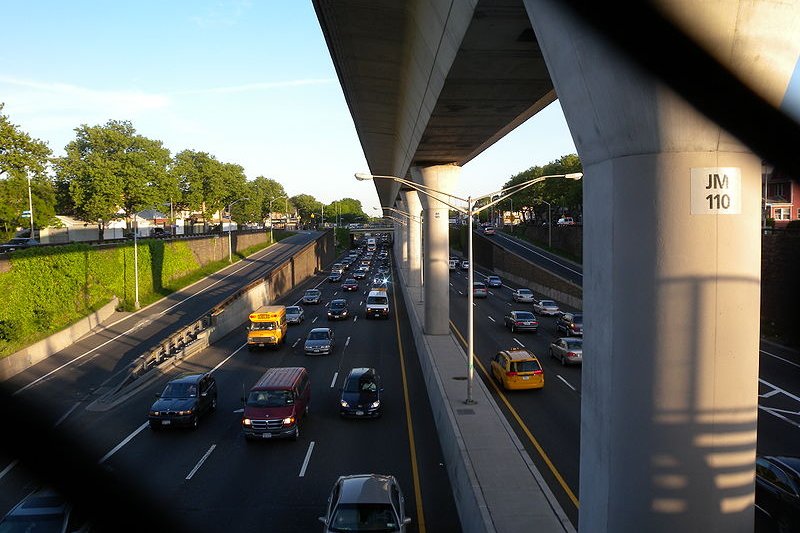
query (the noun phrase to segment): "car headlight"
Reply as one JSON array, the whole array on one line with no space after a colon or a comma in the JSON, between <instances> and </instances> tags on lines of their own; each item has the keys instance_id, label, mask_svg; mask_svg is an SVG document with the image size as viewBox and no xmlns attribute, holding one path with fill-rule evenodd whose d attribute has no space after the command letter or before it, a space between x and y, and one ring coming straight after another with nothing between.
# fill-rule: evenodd
<instances>
[{"instance_id":1,"label":"car headlight","mask_svg":"<svg viewBox=\"0 0 800 533\"><path fill-rule=\"evenodd\" d=\"M160 416L160 412L158 411L150 411L149 414L151 416Z\"/></svg>"},{"instance_id":2,"label":"car headlight","mask_svg":"<svg viewBox=\"0 0 800 533\"><path fill-rule=\"evenodd\" d=\"M251 419L247 418L243 418L242 423L243 426L248 426L248 427L252 425L252 423Z\"/></svg>"},{"instance_id":3,"label":"car headlight","mask_svg":"<svg viewBox=\"0 0 800 533\"><path fill-rule=\"evenodd\" d=\"M284 418L282 422L284 426L289 426L295 423L295 417L290 417L292 416Z\"/></svg>"},{"instance_id":4,"label":"car headlight","mask_svg":"<svg viewBox=\"0 0 800 533\"><path fill-rule=\"evenodd\" d=\"M189 409L189 410L178 411L177 414L180 416L190 415L193 413L193 409Z\"/></svg>"},{"instance_id":5,"label":"car headlight","mask_svg":"<svg viewBox=\"0 0 800 533\"><path fill-rule=\"evenodd\" d=\"M370 404L370 408L376 408L380 407L380 400L376 400Z\"/></svg>"},{"instance_id":6,"label":"car headlight","mask_svg":"<svg viewBox=\"0 0 800 533\"><path fill-rule=\"evenodd\" d=\"M349 403L347 401L343 400L341 400L340 403L341 407L345 408L349 408Z\"/></svg>"}]
</instances>

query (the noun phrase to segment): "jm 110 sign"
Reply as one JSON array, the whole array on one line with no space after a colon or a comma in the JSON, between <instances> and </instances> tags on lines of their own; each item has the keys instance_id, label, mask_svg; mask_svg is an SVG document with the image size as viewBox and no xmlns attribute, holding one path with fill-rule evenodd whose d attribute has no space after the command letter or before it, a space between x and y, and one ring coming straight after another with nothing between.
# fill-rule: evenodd
<instances>
[{"instance_id":1,"label":"jm 110 sign","mask_svg":"<svg viewBox=\"0 0 800 533\"><path fill-rule=\"evenodd\" d=\"M707 168L691 168L691 215L711 214L728 215L741 213L741 169L733 167L711 167Z\"/></svg>"}]
</instances>

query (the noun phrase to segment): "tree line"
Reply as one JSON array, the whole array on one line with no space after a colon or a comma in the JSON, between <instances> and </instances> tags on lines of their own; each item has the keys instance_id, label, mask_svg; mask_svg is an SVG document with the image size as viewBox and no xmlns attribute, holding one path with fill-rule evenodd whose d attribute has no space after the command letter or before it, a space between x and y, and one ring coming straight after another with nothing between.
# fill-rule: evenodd
<instances>
[{"instance_id":1,"label":"tree line","mask_svg":"<svg viewBox=\"0 0 800 533\"><path fill-rule=\"evenodd\" d=\"M263 176L248 180L241 165L219 161L212 153L186 149L173 155L161 142L138 134L130 121L110 120L102 125L82 125L74 129L76 137L65 146L65 156L55 157L46 143L25 133L3 113L4 104L0 103L0 232L7 237L21 227L31 227L29 201L33 209L33 227L38 228L61 225L55 214L67 215L97 226L100 240L109 221L123 219L130 225L135 214L147 209L154 209L165 213L187 211L197 214L195 218L207 225L213 213L231 211L231 217L241 224L266 222L273 213L294 213L303 221L317 223L324 217L324 221L340 220L345 223L369 220L358 199L344 198L326 205L307 193L289 197L280 182Z\"/></svg>"}]
</instances>

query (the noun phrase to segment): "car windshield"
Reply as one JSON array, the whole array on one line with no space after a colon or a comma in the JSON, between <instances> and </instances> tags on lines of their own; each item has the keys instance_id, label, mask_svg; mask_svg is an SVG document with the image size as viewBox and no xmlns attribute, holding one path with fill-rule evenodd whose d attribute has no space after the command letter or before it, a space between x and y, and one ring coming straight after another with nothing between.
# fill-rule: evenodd
<instances>
[{"instance_id":1,"label":"car windshield","mask_svg":"<svg viewBox=\"0 0 800 533\"><path fill-rule=\"evenodd\" d=\"M251 330L273 330L277 329L277 322L256 322L251 324Z\"/></svg>"},{"instance_id":2,"label":"car windshield","mask_svg":"<svg viewBox=\"0 0 800 533\"><path fill-rule=\"evenodd\" d=\"M556 305L554 301L547 300L543 300L540 302L542 306L547 307L556 307Z\"/></svg>"},{"instance_id":3,"label":"car windshield","mask_svg":"<svg viewBox=\"0 0 800 533\"><path fill-rule=\"evenodd\" d=\"M286 310L286 314L289 315L296 315L300 314L301 310L299 307L287 307Z\"/></svg>"},{"instance_id":4,"label":"car windshield","mask_svg":"<svg viewBox=\"0 0 800 533\"><path fill-rule=\"evenodd\" d=\"M512 361L510 365L511 371L518 372L534 372L542 369L537 361L529 360L531 361Z\"/></svg>"},{"instance_id":5,"label":"car windshield","mask_svg":"<svg viewBox=\"0 0 800 533\"><path fill-rule=\"evenodd\" d=\"M26 244L28 240L25 238L14 238L10 240L9 239L8 244Z\"/></svg>"},{"instance_id":6,"label":"car windshield","mask_svg":"<svg viewBox=\"0 0 800 533\"><path fill-rule=\"evenodd\" d=\"M518 292L521 295L527 296L532 294L532 292L530 290L526 289L519 289Z\"/></svg>"},{"instance_id":7,"label":"car windshield","mask_svg":"<svg viewBox=\"0 0 800 533\"><path fill-rule=\"evenodd\" d=\"M396 522L391 505L375 503L364 503L360 504L340 504L336 509L329 526L333 531L342 532L360 531L383 532L399 531L399 526Z\"/></svg>"},{"instance_id":8,"label":"car windshield","mask_svg":"<svg viewBox=\"0 0 800 533\"><path fill-rule=\"evenodd\" d=\"M327 331L311 331L308 336L308 340L326 340L330 337L329 336Z\"/></svg>"},{"instance_id":9,"label":"car windshield","mask_svg":"<svg viewBox=\"0 0 800 533\"><path fill-rule=\"evenodd\" d=\"M532 320L535 318L534 317L533 313L529 312L517 312L515 316L517 320Z\"/></svg>"},{"instance_id":10,"label":"car windshield","mask_svg":"<svg viewBox=\"0 0 800 533\"><path fill-rule=\"evenodd\" d=\"M175 382L167 384L160 397L163 398L188 398L197 396L197 387L195 383Z\"/></svg>"},{"instance_id":11,"label":"car windshield","mask_svg":"<svg viewBox=\"0 0 800 533\"><path fill-rule=\"evenodd\" d=\"M294 404L294 400L292 391L280 390L275 390L273 391L251 391L248 396L246 404L247 406L256 407L277 407Z\"/></svg>"},{"instance_id":12,"label":"car windshield","mask_svg":"<svg viewBox=\"0 0 800 533\"><path fill-rule=\"evenodd\" d=\"M316 297L320 294L319 291L313 290L315 291L307 291L305 295L307 297Z\"/></svg>"},{"instance_id":13,"label":"car windshield","mask_svg":"<svg viewBox=\"0 0 800 533\"><path fill-rule=\"evenodd\" d=\"M570 339L565 339L565 342L566 348L571 350L582 349L582 339L576 339L568 338Z\"/></svg>"},{"instance_id":14,"label":"car windshield","mask_svg":"<svg viewBox=\"0 0 800 533\"><path fill-rule=\"evenodd\" d=\"M340 310L344 310L346 308L346 304L343 302L333 302L335 303L331 303L330 308L332 310L336 310L336 311Z\"/></svg>"},{"instance_id":15,"label":"car windshield","mask_svg":"<svg viewBox=\"0 0 800 533\"><path fill-rule=\"evenodd\" d=\"M371 376L366 375L356 377L352 377L347 380L343 388L344 392L377 392L377 385Z\"/></svg>"},{"instance_id":16,"label":"car windshield","mask_svg":"<svg viewBox=\"0 0 800 533\"><path fill-rule=\"evenodd\" d=\"M387 305L388 301L387 297L383 296L371 296L367 298L367 304L372 304Z\"/></svg>"}]
</instances>

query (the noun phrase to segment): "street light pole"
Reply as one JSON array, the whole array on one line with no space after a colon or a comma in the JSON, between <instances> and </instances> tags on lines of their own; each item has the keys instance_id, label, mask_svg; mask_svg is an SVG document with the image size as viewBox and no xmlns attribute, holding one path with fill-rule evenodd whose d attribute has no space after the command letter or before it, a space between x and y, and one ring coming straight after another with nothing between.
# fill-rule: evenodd
<instances>
[{"instance_id":1,"label":"street light pole","mask_svg":"<svg viewBox=\"0 0 800 533\"><path fill-rule=\"evenodd\" d=\"M232 202L228 205L229 223L228 233L229 235L229 263L232 263L232 207L237 203L246 200L250 199L245 197L246 198L241 198Z\"/></svg>"},{"instance_id":2,"label":"street light pole","mask_svg":"<svg viewBox=\"0 0 800 533\"><path fill-rule=\"evenodd\" d=\"M28 189L29 202L30 222L30 227L31 229L30 234L30 238L35 238L34 229L34 214L32 204L31 179L30 175L31 174L27 173Z\"/></svg>"},{"instance_id":3,"label":"street light pole","mask_svg":"<svg viewBox=\"0 0 800 533\"><path fill-rule=\"evenodd\" d=\"M138 264L138 214L134 213L134 261L135 295L134 307L137 311L140 307L139 296Z\"/></svg>"},{"instance_id":4,"label":"street light pole","mask_svg":"<svg viewBox=\"0 0 800 533\"><path fill-rule=\"evenodd\" d=\"M477 197L460 198L415 182L394 176L384 175L374 175L366 173L355 173L356 179L362 181L378 178L387 179L403 184L444 204L468 217L468 319L468 371L466 404L475 404L472 394L474 375L474 343L473 332L474 328L473 295L472 228L472 219L475 215L507 198L511 195L535 184L550 178L563 178L577 180L582 179L583 173L576 173L540 176L498 191ZM467 204L466 209L443 200L441 196L451 197ZM495 199L475 210L474 206L477 201L486 198L492 198L497 195Z\"/></svg>"},{"instance_id":5,"label":"street light pole","mask_svg":"<svg viewBox=\"0 0 800 533\"><path fill-rule=\"evenodd\" d=\"M552 232L551 209L551 205L549 202L540 199L540 201L548 206L548 216L547 220L548 228L548 247L552 249Z\"/></svg>"}]
</instances>

